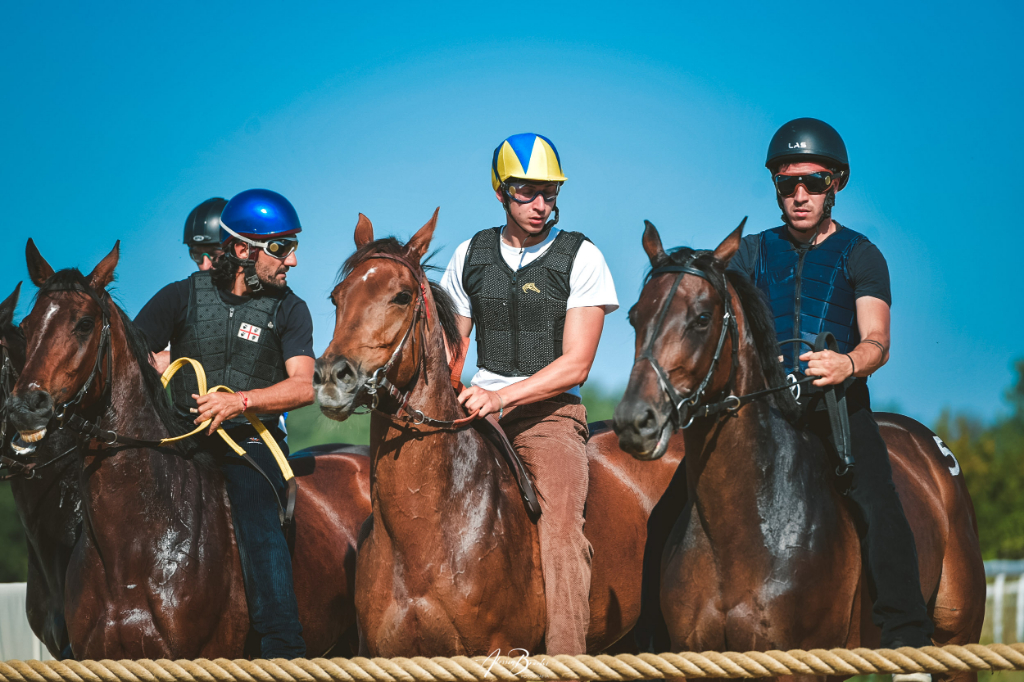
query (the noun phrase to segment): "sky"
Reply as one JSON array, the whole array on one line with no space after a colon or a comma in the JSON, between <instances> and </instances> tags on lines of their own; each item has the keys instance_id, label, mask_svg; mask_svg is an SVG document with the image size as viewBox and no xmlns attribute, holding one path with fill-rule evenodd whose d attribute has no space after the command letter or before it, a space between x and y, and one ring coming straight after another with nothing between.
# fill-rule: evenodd
<instances>
[{"instance_id":1,"label":"sky","mask_svg":"<svg viewBox=\"0 0 1024 682\"><path fill-rule=\"evenodd\" d=\"M318 355L331 339L334 312L327 301L338 267L353 248L352 235L359 211L371 217L378 235L408 239L440 206L436 264L445 265L458 243L504 219L489 184L492 149L511 133L538 132L558 146L567 180L559 198L561 227L583 231L605 253L623 308L610 315L590 379L609 389L624 386L633 360L633 335L624 312L636 301L647 262L640 243L645 218L659 227L665 245L713 248L747 215L747 231L767 230L781 222L764 156L773 131L792 118L811 116L830 122L847 141L852 179L837 199L834 218L868 236L888 259L893 287L892 360L870 380L873 400L931 424L945 407L990 420L1008 409L1002 395L1015 379L1013 361L1022 358L1020 180L1014 169L1024 154L1020 112L1024 103L1024 7L1019 3L513 3L247 3L6 3L0 13L0 219L8 247L0 295L26 279L21 315L31 302L22 244L31 236L52 266L90 269L121 239L116 297L133 316L159 288L193 270L181 240L185 217L198 202L256 187L278 190L295 205L304 228L290 285L311 307Z\"/></svg>"}]
</instances>

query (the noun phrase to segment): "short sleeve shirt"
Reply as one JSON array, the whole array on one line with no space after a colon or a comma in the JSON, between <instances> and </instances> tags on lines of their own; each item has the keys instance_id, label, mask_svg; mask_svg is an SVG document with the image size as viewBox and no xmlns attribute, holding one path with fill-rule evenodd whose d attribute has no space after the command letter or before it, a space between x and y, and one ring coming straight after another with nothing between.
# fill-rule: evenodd
<instances>
[{"instance_id":1,"label":"short sleeve shirt","mask_svg":"<svg viewBox=\"0 0 1024 682\"><path fill-rule=\"evenodd\" d=\"M619 307L612 276L602 253L591 241L585 239L578 250L570 272L570 291L567 301L567 310L579 307L601 307L607 315ZM468 318L472 317L471 301L463 285L463 270L471 239L458 245L440 283L453 300L458 314ZM510 246L501 240L501 254L509 268L516 271L528 265L545 253L550 247L560 230L553 228L545 240L537 244L522 249ZM498 390L528 377L508 377L480 368L470 383L489 390ZM568 392L579 396L579 386Z\"/></svg>"}]
</instances>

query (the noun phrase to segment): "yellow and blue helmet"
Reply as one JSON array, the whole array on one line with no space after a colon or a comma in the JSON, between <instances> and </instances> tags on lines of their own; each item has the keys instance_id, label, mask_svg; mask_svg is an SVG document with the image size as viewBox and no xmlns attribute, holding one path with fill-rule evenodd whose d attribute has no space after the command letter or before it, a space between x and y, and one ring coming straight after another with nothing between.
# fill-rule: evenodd
<instances>
[{"instance_id":1,"label":"yellow and blue helmet","mask_svg":"<svg viewBox=\"0 0 1024 682\"><path fill-rule=\"evenodd\" d=\"M567 179L562 172L558 153L553 143L547 138L541 135L532 133L524 133L511 136L505 140L495 149L492 161L492 186L496 191L510 178L547 182L563 182Z\"/></svg>"}]
</instances>

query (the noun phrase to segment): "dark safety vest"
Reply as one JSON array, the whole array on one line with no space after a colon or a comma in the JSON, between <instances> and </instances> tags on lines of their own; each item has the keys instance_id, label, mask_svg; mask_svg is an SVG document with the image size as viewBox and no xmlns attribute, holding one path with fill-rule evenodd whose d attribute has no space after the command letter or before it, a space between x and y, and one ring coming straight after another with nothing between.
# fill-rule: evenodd
<instances>
[{"instance_id":1,"label":"dark safety vest","mask_svg":"<svg viewBox=\"0 0 1024 682\"><path fill-rule=\"evenodd\" d=\"M513 272L501 255L501 228L491 228L477 233L471 241L464 264L463 285L471 301L473 321L477 330L478 366L503 376L531 376L561 356L564 325L570 291L570 273L578 250L586 237L578 232L561 231L543 254L524 268Z\"/></svg>"},{"instance_id":2,"label":"dark safety vest","mask_svg":"<svg viewBox=\"0 0 1024 682\"><path fill-rule=\"evenodd\" d=\"M189 302L184 332L171 343L171 358L188 357L198 360L205 369L208 388L222 384L236 391L265 388L287 379L281 343L276 328L276 315L283 297L267 295L254 297L242 304L230 305L222 300L208 272L194 272L189 279ZM196 403L190 396L199 390L195 373L187 364L171 382L173 403L178 411L187 416ZM261 420L270 423L277 419L278 414L260 415ZM247 420L241 415L230 423L246 424Z\"/></svg>"},{"instance_id":3,"label":"dark safety vest","mask_svg":"<svg viewBox=\"0 0 1024 682\"><path fill-rule=\"evenodd\" d=\"M802 338L812 342L821 331L833 332L841 353L849 353L860 341L856 317L855 296L848 269L848 258L854 247L866 237L848 228L841 229L816 246L803 249L796 248L787 237L787 226L782 226L761 233L757 261L754 273L754 283L768 296L774 317L776 334L779 341ZM783 362L787 372L806 369L806 363L798 362L798 356L810 349L803 344L790 343L782 346Z\"/></svg>"}]
</instances>

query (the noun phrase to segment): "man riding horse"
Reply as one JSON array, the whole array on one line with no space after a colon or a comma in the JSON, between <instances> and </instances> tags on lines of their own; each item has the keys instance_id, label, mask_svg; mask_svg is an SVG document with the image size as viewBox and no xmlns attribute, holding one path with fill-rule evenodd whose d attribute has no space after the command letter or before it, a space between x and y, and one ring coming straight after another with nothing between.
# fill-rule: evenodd
<instances>
[{"instance_id":1,"label":"man riding horse","mask_svg":"<svg viewBox=\"0 0 1024 682\"><path fill-rule=\"evenodd\" d=\"M894 486L888 451L871 410L867 378L885 364L889 358L891 296L887 263L878 248L863 235L831 219L836 194L849 180L850 168L844 142L832 127L818 119L802 118L787 123L776 132L769 145L766 167L771 171L784 226L745 236L729 268L747 274L769 299L780 343L796 338L813 341L820 332L832 332L839 349L805 352L795 343L782 343L782 360L787 373L817 377L808 397L808 426L835 447L832 429L820 388L847 383L846 399L854 464L841 484L848 487L847 496L853 503L873 601L873 620L881 629L881 647L930 646L933 626L923 601L914 538Z\"/></svg>"},{"instance_id":2,"label":"man riding horse","mask_svg":"<svg viewBox=\"0 0 1024 682\"><path fill-rule=\"evenodd\" d=\"M175 408L198 424L210 418L209 435L222 425L271 480L274 488L244 460L225 450L219 460L231 505L234 527L241 557L250 622L260 639L260 655L265 658L297 658L305 654L292 577L292 564L278 512L285 481L271 453L242 414L246 409L256 413L287 455L278 421L279 414L313 403L312 319L306 304L287 287L287 270L297 265L295 253L301 228L296 211L283 195L260 189L241 192L225 205L220 216L220 255L214 259L212 268L166 286L145 305L134 322L145 332L152 353L170 344L172 358L189 357L201 362L211 385L225 385L236 392L199 395L195 376L188 367L171 383Z\"/></svg>"},{"instance_id":3,"label":"man riding horse","mask_svg":"<svg viewBox=\"0 0 1024 682\"><path fill-rule=\"evenodd\" d=\"M613 281L601 252L582 233L553 229L559 218L556 200L564 178L555 146L544 136L528 133L510 136L499 145L492 158L492 186L506 213L505 226L483 230L457 248L441 282L454 300L464 347L468 346L470 333L477 325L478 371L459 399L469 412L479 410L482 417L493 413L536 478L542 512L538 524L547 619L545 639L548 654L582 654L586 652L592 548L583 532L583 514L588 486L586 409L581 405L580 386L589 375L603 327L604 316L618 307Z\"/></svg>"}]
</instances>

